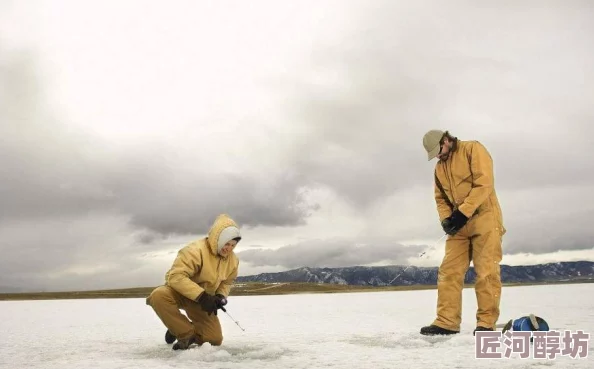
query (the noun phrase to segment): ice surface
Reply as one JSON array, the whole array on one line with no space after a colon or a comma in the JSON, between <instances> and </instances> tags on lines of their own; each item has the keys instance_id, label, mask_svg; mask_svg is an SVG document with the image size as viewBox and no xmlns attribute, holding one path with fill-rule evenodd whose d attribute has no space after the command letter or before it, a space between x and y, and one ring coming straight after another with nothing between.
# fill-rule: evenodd
<instances>
[{"instance_id":1,"label":"ice surface","mask_svg":"<svg viewBox=\"0 0 594 369\"><path fill-rule=\"evenodd\" d=\"M475 359L475 342L472 334L476 304L473 289L465 289L462 333L453 337L425 337L418 334L419 328L434 319L436 290L323 294L304 294L277 296L231 296L227 310L245 329L244 333L226 314L219 313L225 337L221 347L207 345L186 351L174 351L163 340L165 329L150 307L145 305L144 299L113 299L18 301L0 301L0 312L3 318L0 324L0 368L258 368L421 368L425 369L446 368L594 368L590 339L588 359L579 359L563 356L551 360L527 358ZM531 312L545 317L553 329L594 332L594 284L504 287L500 324Z\"/></svg>"}]
</instances>

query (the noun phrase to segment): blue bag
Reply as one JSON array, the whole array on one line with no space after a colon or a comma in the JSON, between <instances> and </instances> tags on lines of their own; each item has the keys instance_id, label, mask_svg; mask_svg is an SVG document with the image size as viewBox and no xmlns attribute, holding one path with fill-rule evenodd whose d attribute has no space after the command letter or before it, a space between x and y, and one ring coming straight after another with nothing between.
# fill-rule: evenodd
<instances>
[{"instance_id":1,"label":"blue bag","mask_svg":"<svg viewBox=\"0 0 594 369\"><path fill-rule=\"evenodd\" d=\"M542 318L533 314L531 314L514 320L510 320L503 328L502 332L504 333L508 330L517 331L549 331L550 329L548 323Z\"/></svg>"}]
</instances>

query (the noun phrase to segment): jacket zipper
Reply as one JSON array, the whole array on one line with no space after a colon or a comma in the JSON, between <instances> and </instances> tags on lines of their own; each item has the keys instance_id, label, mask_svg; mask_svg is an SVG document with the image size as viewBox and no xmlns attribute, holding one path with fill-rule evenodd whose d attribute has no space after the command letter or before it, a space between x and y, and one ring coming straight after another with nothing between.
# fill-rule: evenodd
<instances>
[{"instance_id":1,"label":"jacket zipper","mask_svg":"<svg viewBox=\"0 0 594 369\"><path fill-rule=\"evenodd\" d=\"M220 277L220 269L221 259L219 256L218 260L217 269L216 271L217 275L217 283L220 282L221 278Z\"/></svg>"}]
</instances>

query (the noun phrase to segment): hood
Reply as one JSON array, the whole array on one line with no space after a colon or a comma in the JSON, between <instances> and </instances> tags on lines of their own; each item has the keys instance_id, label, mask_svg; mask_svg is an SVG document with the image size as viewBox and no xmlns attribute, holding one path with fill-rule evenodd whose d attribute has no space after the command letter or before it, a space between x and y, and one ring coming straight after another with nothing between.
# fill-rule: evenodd
<instances>
[{"instance_id":1,"label":"hood","mask_svg":"<svg viewBox=\"0 0 594 369\"><path fill-rule=\"evenodd\" d=\"M220 214L215 220L208 233L208 242L211 253L218 256L218 251L229 241L235 238L241 237L237 223L227 214Z\"/></svg>"}]
</instances>

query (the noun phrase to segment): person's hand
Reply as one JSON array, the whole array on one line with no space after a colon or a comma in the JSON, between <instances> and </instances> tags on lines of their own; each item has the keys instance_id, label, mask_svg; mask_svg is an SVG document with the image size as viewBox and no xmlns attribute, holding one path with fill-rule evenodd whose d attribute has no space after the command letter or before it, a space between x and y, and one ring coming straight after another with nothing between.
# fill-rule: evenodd
<instances>
[{"instance_id":1,"label":"person's hand","mask_svg":"<svg viewBox=\"0 0 594 369\"><path fill-rule=\"evenodd\" d=\"M218 309L224 309L223 307L228 303L227 299L224 295L220 294L215 294L217 310Z\"/></svg>"},{"instance_id":2,"label":"person's hand","mask_svg":"<svg viewBox=\"0 0 594 369\"><path fill-rule=\"evenodd\" d=\"M446 234L450 234L452 226L451 223L450 217L448 217L442 220L441 224L443 230Z\"/></svg>"},{"instance_id":3,"label":"person's hand","mask_svg":"<svg viewBox=\"0 0 594 369\"><path fill-rule=\"evenodd\" d=\"M450 235L454 235L467 223L468 219L463 213L458 210L455 210L450 217L445 219L442 223L442 227L443 227L445 232ZM445 222L445 227L444 225Z\"/></svg>"},{"instance_id":4,"label":"person's hand","mask_svg":"<svg viewBox=\"0 0 594 369\"><path fill-rule=\"evenodd\" d=\"M218 307L217 302L217 297L209 294L205 292L203 292L196 300L200 305L203 311L207 312L209 316L210 315L214 313L216 315Z\"/></svg>"}]
</instances>

